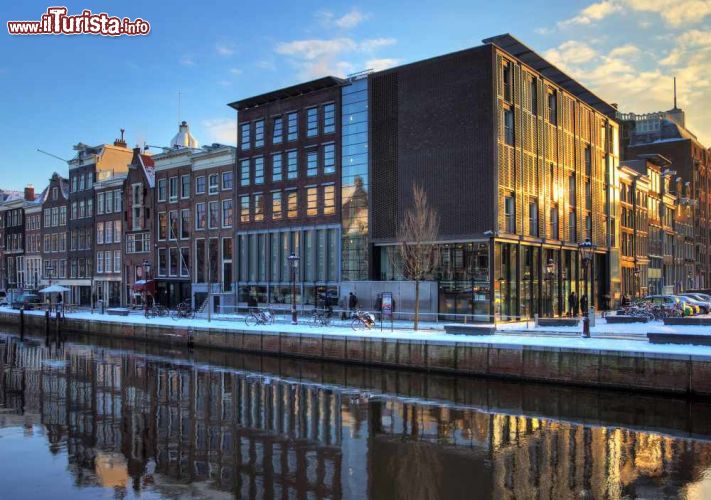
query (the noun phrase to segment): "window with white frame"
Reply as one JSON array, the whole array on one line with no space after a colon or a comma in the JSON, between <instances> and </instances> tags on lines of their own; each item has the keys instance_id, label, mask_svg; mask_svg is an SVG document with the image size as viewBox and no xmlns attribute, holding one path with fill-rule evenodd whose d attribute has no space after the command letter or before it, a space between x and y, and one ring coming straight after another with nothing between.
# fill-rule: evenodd
<instances>
[{"instance_id":1,"label":"window with white frame","mask_svg":"<svg viewBox=\"0 0 711 500\"><path fill-rule=\"evenodd\" d=\"M219 178L218 174L210 174L209 177L209 193L210 195L217 194L219 190Z\"/></svg>"},{"instance_id":2,"label":"window with white frame","mask_svg":"<svg viewBox=\"0 0 711 500\"><path fill-rule=\"evenodd\" d=\"M231 198L229 199L222 200L222 227L224 228L233 226L232 225L233 211L232 200Z\"/></svg>"}]
</instances>

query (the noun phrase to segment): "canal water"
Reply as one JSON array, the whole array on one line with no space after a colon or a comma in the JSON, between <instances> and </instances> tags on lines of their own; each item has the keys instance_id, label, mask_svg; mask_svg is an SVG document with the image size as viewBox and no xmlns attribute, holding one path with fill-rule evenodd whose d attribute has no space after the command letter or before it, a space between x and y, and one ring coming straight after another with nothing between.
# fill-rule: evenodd
<instances>
[{"instance_id":1,"label":"canal water","mask_svg":"<svg viewBox=\"0 0 711 500\"><path fill-rule=\"evenodd\" d=\"M116 341L71 337L60 344L39 338L22 340L10 334L0 337L0 497L10 499L153 498L424 499L711 498L711 403L678 398L487 380L301 361L223 352L194 351L189 353Z\"/></svg>"}]
</instances>

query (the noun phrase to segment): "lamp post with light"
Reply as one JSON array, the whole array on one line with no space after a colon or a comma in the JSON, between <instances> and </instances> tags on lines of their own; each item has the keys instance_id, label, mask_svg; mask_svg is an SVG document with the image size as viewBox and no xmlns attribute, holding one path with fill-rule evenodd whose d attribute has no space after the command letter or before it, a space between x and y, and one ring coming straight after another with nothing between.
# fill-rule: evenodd
<instances>
[{"instance_id":1,"label":"lamp post with light","mask_svg":"<svg viewBox=\"0 0 711 500\"><path fill-rule=\"evenodd\" d=\"M587 297L588 290L588 268L592 260L594 251L594 246L588 237L586 240L578 245L584 270L584 292ZM590 323L589 314L586 313L583 317L583 329L582 338L590 338ZM588 307L590 307L590 299L588 296Z\"/></svg>"},{"instance_id":2,"label":"lamp post with light","mask_svg":"<svg viewBox=\"0 0 711 500\"><path fill-rule=\"evenodd\" d=\"M291 306L292 324L295 325L298 323L297 315L296 302L296 276L298 268L299 262L299 257L292 252L288 259L290 264L291 276Z\"/></svg>"}]
</instances>

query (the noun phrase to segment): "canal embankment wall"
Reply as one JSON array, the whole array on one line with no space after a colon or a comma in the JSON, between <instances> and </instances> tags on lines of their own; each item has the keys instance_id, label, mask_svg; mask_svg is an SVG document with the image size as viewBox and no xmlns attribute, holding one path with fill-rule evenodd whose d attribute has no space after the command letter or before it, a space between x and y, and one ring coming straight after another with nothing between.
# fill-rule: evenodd
<instances>
[{"instance_id":1,"label":"canal embankment wall","mask_svg":"<svg viewBox=\"0 0 711 500\"><path fill-rule=\"evenodd\" d=\"M686 354L624 350L524 345L515 343L487 342L483 336L480 341L441 340L441 336L433 340L405 338L375 331L362 335L344 334L324 328L308 333L289 331L288 325L280 332L280 325L273 325L262 330L226 328L216 325L211 327L116 321L66 317L61 324L61 330L87 334L158 343L171 346L198 347L348 363L467 375L547 382L606 388L711 396L711 354ZM44 315L26 314L24 320L27 328L44 331L46 324ZM0 311L0 324L18 326L19 320L17 312ZM50 335L55 335L55 320L51 320ZM701 348L698 352L704 352L709 348Z\"/></svg>"}]
</instances>

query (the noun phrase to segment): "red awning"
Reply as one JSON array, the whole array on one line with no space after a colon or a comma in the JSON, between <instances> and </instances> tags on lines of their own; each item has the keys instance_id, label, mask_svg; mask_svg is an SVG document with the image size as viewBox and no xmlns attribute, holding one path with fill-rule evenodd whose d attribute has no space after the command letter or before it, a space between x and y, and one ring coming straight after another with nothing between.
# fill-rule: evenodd
<instances>
[{"instance_id":1,"label":"red awning","mask_svg":"<svg viewBox=\"0 0 711 500\"><path fill-rule=\"evenodd\" d=\"M134 292L138 292L155 293L155 280L139 280L134 283L133 288Z\"/></svg>"}]
</instances>

